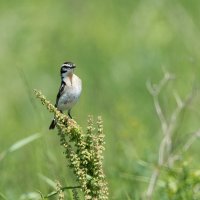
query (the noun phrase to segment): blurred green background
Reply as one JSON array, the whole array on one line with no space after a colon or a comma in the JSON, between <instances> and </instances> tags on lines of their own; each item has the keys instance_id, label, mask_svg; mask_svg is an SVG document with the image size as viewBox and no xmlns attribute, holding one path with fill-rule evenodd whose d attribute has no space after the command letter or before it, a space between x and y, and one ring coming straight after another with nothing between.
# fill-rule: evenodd
<instances>
[{"instance_id":1,"label":"blurred green background","mask_svg":"<svg viewBox=\"0 0 200 200\"><path fill-rule=\"evenodd\" d=\"M95 118L100 114L103 118L106 137L105 170L109 184L110 194L110 199L139 199L143 196L148 184L148 179L157 160L158 145L161 138L159 121L156 115L152 100L146 88L146 80L157 82L163 77L162 67L176 75L176 79L162 95L162 102L167 116L174 109L173 90L177 90L182 98L186 97L194 85L198 88L200 68L200 1L139 0L83 1L77 0L45 1L0 1L0 8L0 117L1 138L0 143L0 153L7 149L13 144L31 135L38 133L42 135L40 138L18 150L6 155L0 162L0 192L10 200L22 198L23 194L39 190L46 194L53 190L40 176L48 177L53 180L60 180L63 185L76 185L71 173L66 167L66 163L55 131L51 132L48 129L52 117L48 112L33 95L33 89L39 89L54 104L60 81L59 72L61 64L65 61L73 61L77 66L75 73L82 78L83 90L79 103L72 109L72 114L79 124L86 128L88 115L92 114ZM188 134L198 129L200 116L200 106L198 93L195 99L188 109L180 128L181 134ZM199 146L198 142L192 148L188 156L197 167L200 162L198 158Z\"/></svg>"}]
</instances>

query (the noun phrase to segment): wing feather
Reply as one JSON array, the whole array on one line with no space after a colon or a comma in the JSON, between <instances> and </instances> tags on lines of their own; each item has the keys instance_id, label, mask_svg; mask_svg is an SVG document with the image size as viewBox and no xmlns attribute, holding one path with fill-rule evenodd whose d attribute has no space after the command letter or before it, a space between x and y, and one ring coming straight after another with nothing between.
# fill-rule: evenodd
<instances>
[{"instance_id":1,"label":"wing feather","mask_svg":"<svg viewBox=\"0 0 200 200\"><path fill-rule=\"evenodd\" d=\"M64 88L66 84L64 81L62 81L60 86L59 91L57 95L55 107L57 107L58 103L59 100L62 94L63 94Z\"/></svg>"}]
</instances>

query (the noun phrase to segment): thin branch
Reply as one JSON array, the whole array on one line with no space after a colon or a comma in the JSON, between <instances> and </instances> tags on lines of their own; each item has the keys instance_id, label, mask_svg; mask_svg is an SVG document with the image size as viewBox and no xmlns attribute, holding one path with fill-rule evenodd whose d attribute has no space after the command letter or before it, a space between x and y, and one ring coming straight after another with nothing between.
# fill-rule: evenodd
<instances>
[{"instance_id":1,"label":"thin branch","mask_svg":"<svg viewBox=\"0 0 200 200\"><path fill-rule=\"evenodd\" d=\"M200 129L193 134L192 135L187 141L183 147L183 152L189 151L188 150L191 146L196 140L198 138L200 138Z\"/></svg>"},{"instance_id":2,"label":"thin branch","mask_svg":"<svg viewBox=\"0 0 200 200\"><path fill-rule=\"evenodd\" d=\"M148 89L150 94L152 95L155 108L157 115L161 123L162 129L162 130L164 133L167 127L167 123L161 107L158 99L158 96L160 92L160 88L162 87L159 87L159 90L157 86L156 88L158 89L155 89L155 85L154 88L152 84L149 80L147 83L147 89ZM163 86L163 81L162 84Z\"/></svg>"},{"instance_id":3,"label":"thin branch","mask_svg":"<svg viewBox=\"0 0 200 200\"><path fill-rule=\"evenodd\" d=\"M184 103L182 101L180 97L176 91L172 92L174 93L174 97L176 101L177 105L179 108L183 107Z\"/></svg>"},{"instance_id":4,"label":"thin branch","mask_svg":"<svg viewBox=\"0 0 200 200\"><path fill-rule=\"evenodd\" d=\"M156 186L157 181L160 174L160 170L161 170L165 163L170 164L171 151L172 141L172 137L175 132L176 124L177 126L177 121L182 111L190 102L193 96L193 91L183 102L181 99L179 95L175 92L174 93L175 100L177 104L177 105L176 109L172 112L171 116L168 121L165 116L159 101L159 95L161 91L167 84L170 80L174 79L174 76L167 72L165 72L163 79L156 85L153 86L151 82L149 80L147 83L147 87L149 91L153 98L154 106L158 117L160 121L161 127L163 133L163 137L160 143L159 147L157 168L154 169L150 178L150 181L147 189L146 196L147 200L151 200L153 195L154 190ZM191 142L193 142L194 138L193 139ZM168 123L166 122L169 121Z\"/></svg>"},{"instance_id":5,"label":"thin branch","mask_svg":"<svg viewBox=\"0 0 200 200\"><path fill-rule=\"evenodd\" d=\"M146 86L147 84L147 88L150 94L152 95L156 112L159 119L161 123L162 132L165 133L167 129L168 124L167 123L166 116L165 118L164 113L161 107L158 97L163 88L167 85L169 81L174 79L176 77L168 72L167 72L163 69L164 73L165 71L163 79L157 84L152 85L151 81L147 81Z\"/></svg>"},{"instance_id":6,"label":"thin branch","mask_svg":"<svg viewBox=\"0 0 200 200\"><path fill-rule=\"evenodd\" d=\"M153 101L154 101L154 105L159 119L161 123L162 132L165 133L167 129L168 123L167 125L167 121L164 115L158 99L158 96L154 96Z\"/></svg>"},{"instance_id":7,"label":"thin branch","mask_svg":"<svg viewBox=\"0 0 200 200\"><path fill-rule=\"evenodd\" d=\"M164 135L164 137L161 142L160 145L159 149L158 162L158 168L155 168L151 176L149 184L147 190L146 194L147 200L151 200L152 198L153 192L155 188L160 172L160 168L161 168L164 162L165 153L166 147L169 142L168 126L167 121L159 101L159 99L158 97L161 91L167 84L172 78L172 75L168 74L170 73L165 73L163 78L160 82L159 84L153 86L151 82L149 80L147 83L147 88L152 96L153 98L154 105L156 112L161 124L162 131Z\"/></svg>"},{"instance_id":8,"label":"thin branch","mask_svg":"<svg viewBox=\"0 0 200 200\"><path fill-rule=\"evenodd\" d=\"M164 162L165 151L166 149L167 144L167 140L169 140L167 135L165 135L160 144L158 155L158 166L162 166Z\"/></svg>"},{"instance_id":9,"label":"thin branch","mask_svg":"<svg viewBox=\"0 0 200 200\"><path fill-rule=\"evenodd\" d=\"M146 195L147 200L151 200L152 198L152 196L156 183L160 173L160 171L157 167L153 172L150 179L149 185L147 190Z\"/></svg>"},{"instance_id":10,"label":"thin branch","mask_svg":"<svg viewBox=\"0 0 200 200\"><path fill-rule=\"evenodd\" d=\"M182 149L181 152L180 152L176 154L171 155L168 160L167 162L169 163L169 166L173 166L174 162L178 160L181 160L182 159L182 155L189 150L189 149L196 140L196 139L200 138L200 129L198 130L191 135L187 140L185 144L184 144Z\"/></svg>"}]
</instances>

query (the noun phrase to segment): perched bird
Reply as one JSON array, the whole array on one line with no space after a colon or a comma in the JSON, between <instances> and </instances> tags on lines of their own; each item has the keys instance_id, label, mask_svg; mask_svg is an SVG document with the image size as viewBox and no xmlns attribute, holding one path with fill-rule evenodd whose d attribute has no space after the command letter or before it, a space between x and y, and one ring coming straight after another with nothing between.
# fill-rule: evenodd
<instances>
[{"instance_id":1,"label":"perched bird","mask_svg":"<svg viewBox=\"0 0 200 200\"><path fill-rule=\"evenodd\" d=\"M74 74L74 68L76 67L74 63L70 62L64 62L61 67L60 71L61 79L61 85L59 89L59 91L57 95L55 107L61 112L67 110L68 114L69 117L72 118L70 112L72 108L76 103L78 100L82 90L82 82L80 78ZM49 127L49 129L54 129L56 124L56 119L54 118L51 123Z\"/></svg>"}]
</instances>

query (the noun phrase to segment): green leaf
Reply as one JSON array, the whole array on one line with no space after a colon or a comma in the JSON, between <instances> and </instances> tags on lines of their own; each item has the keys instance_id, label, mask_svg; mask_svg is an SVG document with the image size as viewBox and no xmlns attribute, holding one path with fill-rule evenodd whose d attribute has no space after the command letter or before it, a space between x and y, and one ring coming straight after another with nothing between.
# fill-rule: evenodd
<instances>
[{"instance_id":1,"label":"green leaf","mask_svg":"<svg viewBox=\"0 0 200 200\"><path fill-rule=\"evenodd\" d=\"M5 194L4 196L1 192L0 195L1 198L0 199L4 200L8 200L7 199L5 196Z\"/></svg>"},{"instance_id":2,"label":"green leaf","mask_svg":"<svg viewBox=\"0 0 200 200\"><path fill-rule=\"evenodd\" d=\"M18 141L11 146L7 149L0 153L0 161L4 159L8 153L14 152L15 151L30 143L35 140L39 138L40 136L41 138L41 134L40 133L36 133L34 134L29 136L25 138Z\"/></svg>"},{"instance_id":3,"label":"green leaf","mask_svg":"<svg viewBox=\"0 0 200 200\"><path fill-rule=\"evenodd\" d=\"M42 174L38 174L39 177L50 186L54 188L55 190L56 188L56 183L54 181Z\"/></svg>"},{"instance_id":4,"label":"green leaf","mask_svg":"<svg viewBox=\"0 0 200 200\"><path fill-rule=\"evenodd\" d=\"M37 133L35 134L34 134L28 137L18 141L11 146L8 150L8 152L12 152L17 150L28 144L37 139L42 136L40 135L42 134Z\"/></svg>"},{"instance_id":5,"label":"green leaf","mask_svg":"<svg viewBox=\"0 0 200 200\"><path fill-rule=\"evenodd\" d=\"M22 194L20 198L20 200L40 200L41 199L41 195L39 193L35 192L30 192L28 193Z\"/></svg>"}]
</instances>

